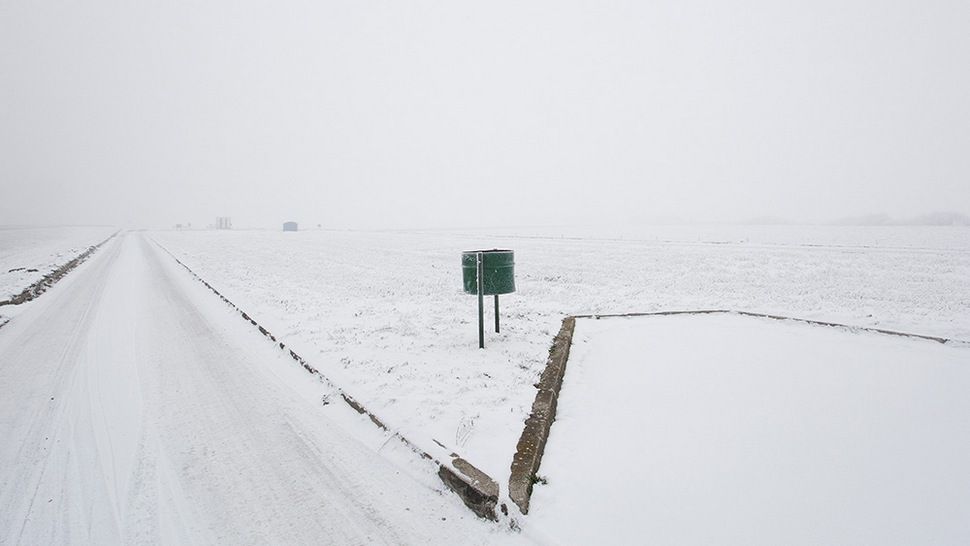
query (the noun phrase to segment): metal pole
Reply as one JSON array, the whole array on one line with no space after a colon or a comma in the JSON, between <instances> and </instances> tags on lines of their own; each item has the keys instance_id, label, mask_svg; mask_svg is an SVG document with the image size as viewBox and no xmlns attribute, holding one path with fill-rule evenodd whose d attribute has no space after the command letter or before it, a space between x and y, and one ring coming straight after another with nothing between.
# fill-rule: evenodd
<instances>
[{"instance_id":1,"label":"metal pole","mask_svg":"<svg viewBox=\"0 0 970 546\"><path fill-rule=\"evenodd\" d=\"M484 293L483 266L483 252L477 252L477 271L478 305L479 331L479 344L481 349L484 349L484 323L483 300Z\"/></svg>"},{"instance_id":2,"label":"metal pole","mask_svg":"<svg viewBox=\"0 0 970 546\"><path fill-rule=\"evenodd\" d=\"M495 332L498 333L500 332L499 325L500 322L499 317L499 295L495 293L494 297L495 319Z\"/></svg>"}]
</instances>

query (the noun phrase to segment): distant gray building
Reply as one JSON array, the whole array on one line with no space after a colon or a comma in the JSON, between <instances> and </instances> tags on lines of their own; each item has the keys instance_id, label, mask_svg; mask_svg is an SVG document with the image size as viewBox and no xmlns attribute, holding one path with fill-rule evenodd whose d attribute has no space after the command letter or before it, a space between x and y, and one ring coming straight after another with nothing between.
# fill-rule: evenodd
<instances>
[{"instance_id":1,"label":"distant gray building","mask_svg":"<svg viewBox=\"0 0 970 546\"><path fill-rule=\"evenodd\" d=\"M231 229L231 219L228 217L217 217L215 227L217 229Z\"/></svg>"},{"instance_id":2,"label":"distant gray building","mask_svg":"<svg viewBox=\"0 0 970 546\"><path fill-rule=\"evenodd\" d=\"M283 225L283 231L285 232L290 231L294 232L298 231L298 226L297 222L289 221L290 222L285 222Z\"/></svg>"}]
</instances>

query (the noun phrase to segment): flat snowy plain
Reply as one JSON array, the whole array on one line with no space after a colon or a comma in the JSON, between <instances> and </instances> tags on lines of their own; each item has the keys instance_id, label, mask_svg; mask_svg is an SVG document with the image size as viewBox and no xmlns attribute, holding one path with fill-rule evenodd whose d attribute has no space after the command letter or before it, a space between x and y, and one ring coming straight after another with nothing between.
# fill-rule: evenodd
<instances>
[{"instance_id":1,"label":"flat snowy plain","mask_svg":"<svg viewBox=\"0 0 970 546\"><path fill-rule=\"evenodd\" d=\"M385 421L420 445L445 444L487 472L505 488L515 445L533 401L535 384L564 315L714 308L764 312L970 340L970 228L959 227L660 226L637 229L583 228L579 227L405 232L307 231L292 233L265 231L153 232L154 238ZM460 252L481 248L507 248L515 250L517 293L502 297L502 333L486 332L486 350L477 349L477 298L461 293ZM486 328L490 327L491 308L486 308Z\"/></svg>"},{"instance_id":2,"label":"flat snowy plain","mask_svg":"<svg viewBox=\"0 0 970 546\"><path fill-rule=\"evenodd\" d=\"M535 486L528 523L556 544L592 544L608 535L615 543L700 544L965 544L970 538L970 359L970 346L950 346L928 341L800 323L734 315L683 315L628 318L578 319L557 413L539 473L547 483Z\"/></svg>"}]
</instances>

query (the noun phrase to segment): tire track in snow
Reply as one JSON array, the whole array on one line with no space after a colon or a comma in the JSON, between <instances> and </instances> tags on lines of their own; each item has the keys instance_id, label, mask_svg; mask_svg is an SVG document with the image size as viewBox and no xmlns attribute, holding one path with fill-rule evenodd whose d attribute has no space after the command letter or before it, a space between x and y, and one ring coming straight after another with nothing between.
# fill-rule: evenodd
<instances>
[{"instance_id":1,"label":"tire track in snow","mask_svg":"<svg viewBox=\"0 0 970 546\"><path fill-rule=\"evenodd\" d=\"M107 273L117 256L119 247L115 246L86 272L95 281L61 293L56 307L49 301L41 305L40 312L46 307L52 313L24 316L4 330L0 345L0 385L6 386L0 399L0 410L3 416L0 432L5 441L0 451L0 462L3 466L0 499L0 528L8 533L6 539L14 543L21 542L35 515L49 511L56 498L59 503L74 493L77 483L67 479L76 463L70 446L72 416L70 410L78 381L79 353L92 326L91 319L107 284ZM68 538L58 534L60 528L50 527L41 535L45 541L52 542ZM54 328L36 329L37 323L53 324ZM71 516L72 510L65 510L59 519L63 521ZM43 349L40 355L34 353L39 345Z\"/></svg>"}]
</instances>

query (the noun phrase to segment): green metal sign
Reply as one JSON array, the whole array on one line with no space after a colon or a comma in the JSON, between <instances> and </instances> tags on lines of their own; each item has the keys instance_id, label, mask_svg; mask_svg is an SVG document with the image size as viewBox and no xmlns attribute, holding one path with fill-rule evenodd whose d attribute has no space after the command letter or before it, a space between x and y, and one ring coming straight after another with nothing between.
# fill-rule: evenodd
<instances>
[{"instance_id":1,"label":"green metal sign","mask_svg":"<svg viewBox=\"0 0 970 546\"><path fill-rule=\"evenodd\" d=\"M509 250L492 249L488 250L468 251L462 253L463 287L465 292L469 294L478 295L479 310L479 334L480 348L484 348L484 314L483 295L494 295L495 323L495 331L499 333L499 295L515 292L514 275L514 258L513 251Z\"/></svg>"},{"instance_id":2,"label":"green metal sign","mask_svg":"<svg viewBox=\"0 0 970 546\"><path fill-rule=\"evenodd\" d=\"M483 265L484 295L492 295L507 294L515 292L514 275L514 255L512 250L492 250L462 252L463 286L466 293L474 295L478 293L477 280L477 254L482 253Z\"/></svg>"}]
</instances>

